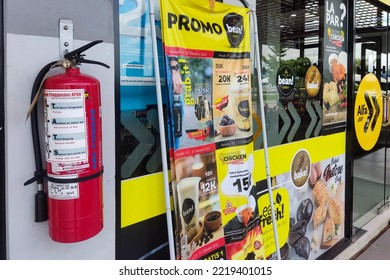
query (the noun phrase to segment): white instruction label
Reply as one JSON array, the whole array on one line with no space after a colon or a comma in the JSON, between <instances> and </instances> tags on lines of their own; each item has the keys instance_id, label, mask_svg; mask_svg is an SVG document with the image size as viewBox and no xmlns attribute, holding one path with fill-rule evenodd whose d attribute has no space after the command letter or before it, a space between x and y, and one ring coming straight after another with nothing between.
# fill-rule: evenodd
<instances>
[{"instance_id":1,"label":"white instruction label","mask_svg":"<svg viewBox=\"0 0 390 280\"><path fill-rule=\"evenodd\" d=\"M63 200L75 199L79 198L79 185L78 183L74 183L64 184L60 183L48 182L48 194L49 198Z\"/></svg>"},{"instance_id":2,"label":"white instruction label","mask_svg":"<svg viewBox=\"0 0 390 280\"><path fill-rule=\"evenodd\" d=\"M45 99L45 119L46 157L47 161L53 163L60 162L63 164L64 162L73 163L66 166L57 166L58 169L64 168L65 170L78 169L87 162L88 158L87 150L88 151L86 135L85 97L83 89L56 90L46 89L44 93Z\"/></svg>"}]
</instances>

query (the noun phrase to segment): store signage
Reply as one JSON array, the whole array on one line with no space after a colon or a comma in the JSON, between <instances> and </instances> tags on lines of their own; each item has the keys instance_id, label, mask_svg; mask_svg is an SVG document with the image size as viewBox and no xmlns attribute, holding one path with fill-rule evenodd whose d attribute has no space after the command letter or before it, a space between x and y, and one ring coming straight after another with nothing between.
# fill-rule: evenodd
<instances>
[{"instance_id":1,"label":"store signage","mask_svg":"<svg viewBox=\"0 0 390 280\"><path fill-rule=\"evenodd\" d=\"M293 185L299 189L304 188L310 175L310 168L311 162L310 157L307 151L302 149L297 152L294 157L291 164L291 178Z\"/></svg>"},{"instance_id":2,"label":"store signage","mask_svg":"<svg viewBox=\"0 0 390 280\"><path fill-rule=\"evenodd\" d=\"M232 47L238 47L239 45L242 41L244 37L243 17L241 15L234 13L229 13L224 17L223 21L227 36L229 42Z\"/></svg>"},{"instance_id":3,"label":"store signage","mask_svg":"<svg viewBox=\"0 0 390 280\"><path fill-rule=\"evenodd\" d=\"M381 130L383 115L383 107L382 94L380 84L375 74L369 73L362 80L357 93L354 111L354 118L355 130L358 142L363 149L367 151L371 150L377 143Z\"/></svg>"},{"instance_id":4,"label":"store signage","mask_svg":"<svg viewBox=\"0 0 390 280\"><path fill-rule=\"evenodd\" d=\"M323 121L323 127L327 130L332 128L338 130L345 126L347 115L347 86L348 46L347 37L348 33L347 0L326 0L324 9L323 40L323 64L322 75Z\"/></svg>"},{"instance_id":5,"label":"store signage","mask_svg":"<svg viewBox=\"0 0 390 280\"><path fill-rule=\"evenodd\" d=\"M295 83L295 77L293 69L289 66L288 65L284 65L279 68L279 69L277 73L277 82L276 80L277 88L278 90L281 95L286 97L290 95L293 92Z\"/></svg>"},{"instance_id":6,"label":"store signage","mask_svg":"<svg viewBox=\"0 0 390 280\"><path fill-rule=\"evenodd\" d=\"M312 65L314 66L310 66L306 72L305 77L305 87L307 94L311 97L316 97L318 93L321 86L321 75L319 70L316 66Z\"/></svg>"}]
</instances>

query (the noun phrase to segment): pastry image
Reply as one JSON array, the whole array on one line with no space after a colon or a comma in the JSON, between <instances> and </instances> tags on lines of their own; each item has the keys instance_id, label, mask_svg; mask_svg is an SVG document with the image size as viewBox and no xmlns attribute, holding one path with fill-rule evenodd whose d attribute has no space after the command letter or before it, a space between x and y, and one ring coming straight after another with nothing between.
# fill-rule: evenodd
<instances>
[{"instance_id":1,"label":"pastry image","mask_svg":"<svg viewBox=\"0 0 390 280\"><path fill-rule=\"evenodd\" d=\"M311 242L311 250L315 252L315 253L318 252L318 251L320 247L320 239L317 233L317 231L314 231Z\"/></svg>"},{"instance_id":2,"label":"pastry image","mask_svg":"<svg viewBox=\"0 0 390 280\"><path fill-rule=\"evenodd\" d=\"M322 241L321 245L321 249L325 249L328 248L334 244L335 234L335 225L333 219L329 218L328 217L325 221L323 231Z\"/></svg>"},{"instance_id":3,"label":"pastry image","mask_svg":"<svg viewBox=\"0 0 390 280\"><path fill-rule=\"evenodd\" d=\"M341 201L343 197L343 194L344 186L343 182L340 181L337 186L337 189L335 198Z\"/></svg>"},{"instance_id":4,"label":"pastry image","mask_svg":"<svg viewBox=\"0 0 390 280\"><path fill-rule=\"evenodd\" d=\"M313 217L313 228L315 229L317 228L325 221L327 212L326 205L320 205L319 207L314 210Z\"/></svg>"},{"instance_id":5,"label":"pastry image","mask_svg":"<svg viewBox=\"0 0 390 280\"><path fill-rule=\"evenodd\" d=\"M341 225L343 221L343 208L342 204L339 200L332 198L329 200L328 207L328 213L330 218L334 220L335 225Z\"/></svg>"},{"instance_id":6,"label":"pastry image","mask_svg":"<svg viewBox=\"0 0 390 280\"><path fill-rule=\"evenodd\" d=\"M326 205L328 201L329 197L329 194L326 186L322 180L318 180L320 181L317 181L313 189L313 196L315 204L318 207L322 205Z\"/></svg>"}]
</instances>

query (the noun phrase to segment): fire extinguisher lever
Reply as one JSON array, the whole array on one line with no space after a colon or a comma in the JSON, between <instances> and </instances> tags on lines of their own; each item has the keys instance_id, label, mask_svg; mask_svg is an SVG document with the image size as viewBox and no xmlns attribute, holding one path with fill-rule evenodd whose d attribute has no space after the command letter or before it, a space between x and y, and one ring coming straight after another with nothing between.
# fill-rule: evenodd
<instances>
[{"instance_id":1,"label":"fire extinguisher lever","mask_svg":"<svg viewBox=\"0 0 390 280\"><path fill-rule=\"evenodd\" d=\"M106 64L98 61L88 60L83 58L84 55L80 55L80 57L78 57L74 60L78 63L77 64L87 63L88 64L96 64L107 68L111 68Z\"/></svg>"},{"instance_id":2,"label":"fire extinguisher lever","mask_svg":"<svg viewBox=\"0 0 390 280\"><path fill-rule=\"evenodd\" d=\"M94 64L100 65L107 68L111 68L108 65L98 61L96 61L84 59L85 54L81 54L85 51L99 43L104 42L101 40L95 40L75 50L64 55L65 59L70 61L75 65L83 63Z\"/></svg>"}]
</instances>

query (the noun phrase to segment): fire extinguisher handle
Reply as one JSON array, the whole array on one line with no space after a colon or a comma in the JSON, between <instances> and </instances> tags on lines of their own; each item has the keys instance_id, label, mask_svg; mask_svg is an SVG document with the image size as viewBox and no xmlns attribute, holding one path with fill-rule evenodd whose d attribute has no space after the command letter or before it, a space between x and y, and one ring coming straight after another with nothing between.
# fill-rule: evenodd
<instances>
[{"instance_id":1,"label":"fire extinguisher handle","mask_svg":"<svg viewBox=\"0 0 390 280\"><path fill-rule=\"evenodd\" d=\"M74 57L79 55L90 48L98 44L103 42L103 40L95 40L81 47L66 54L64 56L65 59L72 60Z\"/></svg>"},{"instance_id":2,"label":"fire extinguisher handle","mask_svg":"<svg viewBox=\"0 0 390 280\"><path fill-rule=\"evenodd\" d=\"M72 62L72 63L79 64L84 63L95 64L103 66L107 68L111 68L108 65L101 62L89 60L84 59L85 54L81 54L85 51L99 43L101 43L104 41L100 40L95 40L75 50L64 55L64 58Z\"/></svg>"},{"instance_id":3,"label":"fire extinguisher handle","mask_svg":"<svg viewBox=\"0 0 390 280\"><path fill-rule=\"evenodd\" d=\"M89 60L85 59L82 57L79 58L75 60L79 63L95 64L98 65L105 67L109 69L110 68L107 64L97 61Z\"/></svg>"}]
</instances>

